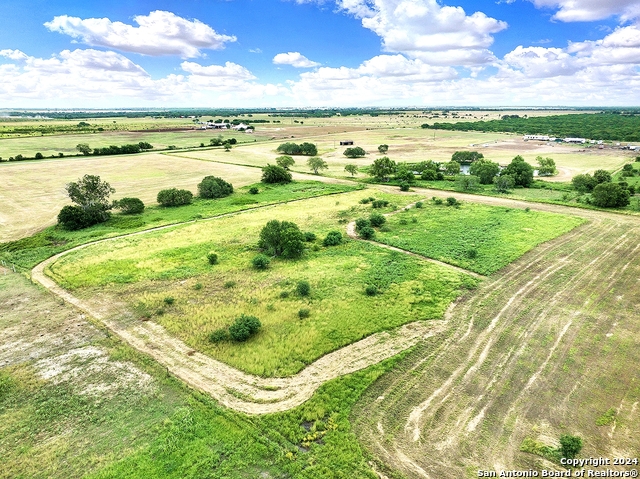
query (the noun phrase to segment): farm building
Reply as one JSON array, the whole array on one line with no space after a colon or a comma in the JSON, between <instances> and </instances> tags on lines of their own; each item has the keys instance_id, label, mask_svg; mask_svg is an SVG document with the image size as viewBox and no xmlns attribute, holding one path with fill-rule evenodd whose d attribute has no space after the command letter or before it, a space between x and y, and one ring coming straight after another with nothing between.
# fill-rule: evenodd
<instances>
[{"instance_id":1,"label":"farm building","mask_svg":"<svg viewBox=\"0 0 640 479\"><path fill-rule=\"evenodd\" d=\"M343 140L345 141L340 141L340 146L345 146L354 145L354 141L350 140Z\"/></svg>"}]
</instances>

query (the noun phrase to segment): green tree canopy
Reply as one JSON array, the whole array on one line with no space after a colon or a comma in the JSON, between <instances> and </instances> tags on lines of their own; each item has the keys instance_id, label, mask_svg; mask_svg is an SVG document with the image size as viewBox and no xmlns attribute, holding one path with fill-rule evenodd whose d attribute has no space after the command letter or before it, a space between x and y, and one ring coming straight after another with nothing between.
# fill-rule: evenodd
<instances>
[{"instance_id":1,"label":"green tree canopy","mask_svg":"<svg viewBox=\"0 0 640 479\"><path fill-rule=\"evenodd\" d=\"M494 186L496 191L500 193L508 193L515 185L515 178L511 175L502 175L494 178Z\"/></svg>"},{"instance_id":2,"label":"green tree canopy","mask_svg":"<svg viewBox=\"0 0 640 479\"><path fill-rule=\"evenodd\" d=\"M385 156L381 158L375 160L369 170L369 174L377 179L386 181L396 170L396 163L392 160Z\"/></svg>"},{"instance_id":3,"label":"green tree canopy","mask_svg":"<svg viewBox=\"0 0 640 479\"><path fill-rule=\"evenodd\" d=\"M592 193L592 202L597 206L605 208L612 207L622 207L627 206L630 202L630 194L629 190L618 184L607 182L609 183L602 183L595 186Z\"/></svg>"},{"instance_id":4,"label":"green tree canopy","mask_svg":"<svg viewBox=\"0 0 640 479\"><path fill-rule=\"evenodd\" d=\"M538 176L552 176L558 173L557 172L555 161L551 158L547 157L545 158L538 156L536 160L538 164Z\"/></svg>"},{"instance_id":5,"label":"green tree canopy","mask_svg":"<svg viewBox=\"0 0 640 479\"><path fill-rule=\"evenodd\" d=\"M406 163L400 163L396 169L395 178L400 181L403 182L411 183L415 181L415 176L414 174Z\"/></svg>"},{"instance_id":6,"label":"green tree canopy","mask_svg":"<svg viewBox=\"0 0 640 479\"><path fill-rule=\"evenodd\" d=\"M456 162L460 164L467 164L472 163L480 159L484 158L483 154L476 151L455 151L452 156L451 161Z\"/></svg>"},{"instance_id":7,"label":"green tree canopy","mask_svg":"<svg viewBox=\"0 0 640 479\"><path fill-rule=\"evenodd\" d=\"M499 174L500 170L499 164L495 162L485 159L479 159L471 164L469 171L471 175L477 176L481 184L492 184L494 178Z\"/></svg>"},{"instance_id":8,"label":"green tree canopy","mask_svg":"<svg viewBox=\"0 0 640 479\"><path fill-rule=\"evenodd\" d=\"M385 144L382 144L378 146L378 150L380 154L384 155L388 152L389 148L389 145Z\"/></svg>"},{"instance_id":9,"label":"green tree canopy","mask_svg":"<svg viewBox=\"0 0 640 479\"><path fill-rule=\"evenodd\" d=\"M91 154L92 150L89 146L89 145L85 143L81 143L76 146L76 149L81 153L86 156Z\"/></svg>"},{"instance_id":10,"label":"green tree canopy","mask_svg":"<svg viewBox=\"0 0 640 479\"><path fill-rule=\"evenodd\" d=\"M607 183L612 181L612 177L610 173L609 172L605 170L599 169L600 170L596 170L593 174L593 178L597 184Z\"/></svg>"},{"instance_id":11,"label":"green tree canopy","mask_svg":"<svg viewBox=\"0 0 640 479\"><path fill-rule=\"evenodd\" d=\"M358 168L356 165L352 164L346 164L344 170L354 176L358 173Z\"/></svg>"},{"instance_id":12,"label":"green tree canopy","mask_svg":"<svg viewBox=\"0 0 640 479\"><path fill-rule=\"evenodd\" d=\"M276 158L276 164L281 167L287 170L289 170L291 166L295 165L295 161L291 156L285 155Z\"/></svg>"},{"instance_id":13,"label":"green tree canopy","mask_svg":"<svg viewBox=\"0 0 640 479\"><path fill-rule=\"evenodd\" d=\"M280 166L268 164L266 167L262 168L262 177L261 181L264 183L276 184L277 183L288 183L292 181L292 177L291 173Z\"/></svg>"},{"instance_id":14,"label":"green tree canopy","mask_svg":"<svg viewBox=\"0 0 640 479\"><path fill-rule=\"evenodd\" d=\"M500 176L508 175L512 176L515 182L515 186L529 187L533 182L533 175L534 169L529 163L525 162L524 158L519 155L517 155L507 167L500 172Z\"/></svg>"},{"instance_id":15,"label":"green tree canopy","mask_svg":"<svg viewBox=\"0 0 640 479\"><path fill-rule=\"evenodd\" d=\"M580 174L573 177L571 181L574 188L580 193L591 192L597 183L591 175L587 173L588 174Z\"/></svg>"},{"instance_id":16,"label":"green tree canopy","mask_svg":"<svg viewBox=\"0 0 640 479\"><path fill-rule=\"evenodd\" d=\"M351 158L363 157L366 155L366 151L363 148L359 147L352 147L345 149L345 150L343 154L348 157Z\"/></svg>"},{"instance_id":17,"label":"green tree canopy","mask_svg":"<svg viewBox=\"0 0 640 479\"><path fill-rule=\"evenodd\" d=\"M281 256L285 258L297 258L303 254L305 237L299 228L295 223L286 221L270 220L263 228L260 234L258 246L268 254L275 256Z\"/></svg>"},{"instance_id":18,"label":"green tree canopy","mask_svg":"<svg viewBox=\"0 0 640 479\"><path fill-rule=\"evenodd\" d=\"M111 205L109 201L109 196L116 191L106 182L101 180L99 176L95 175L85 175L76 182L71 182L66 185L66 190L71 201L75 203L84 209L98 209L106 212L111 209Z\"/></svg>"},{"instance_id":19,"label":"green tree canopy","mask_svg":"<svg viewBox=\"0 0 640 479\"><path fill-rule=\"evenodd\" d=\"M445 166L445 173L450 176L460 175L460 165L459 163L455 161L450 161L452 162L445 163L444 168Z\"/></svg>"},{"instance_id":20,"label":"green tree canopy","mask_svg":"<svg viewBox=\"0 0 640 479\"><path fill-rule=\"evenodd\" d=\"M213 199L229 196L233 193L233 186L221 178L213 176L206 176L197 186L200 198Z\"/></svg>"},{"instance_id":21,"label":"green tree canopy","mask_svg":"<svg viewBox=\"0 0 640 479\"><path fill-rule=\"evenodd\" d=\"M307 163L309 167L314 173L315 174L319 174L319 170L328 169L328 165L326 161L319 157L312 157L307 160Z\"/></svg>"}]
</instances>

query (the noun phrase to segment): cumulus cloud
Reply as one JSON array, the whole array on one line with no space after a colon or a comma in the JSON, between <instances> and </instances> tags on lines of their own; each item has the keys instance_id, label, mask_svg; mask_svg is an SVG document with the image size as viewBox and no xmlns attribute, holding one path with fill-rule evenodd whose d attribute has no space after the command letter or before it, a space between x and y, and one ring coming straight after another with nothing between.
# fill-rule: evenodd
<instances>
[{"instance_id":1,"label":"cumulus cloud","mask_svg":"<svg viewBox=\"0 0 640 479\"><path fill-rule=\"evenodd\" d=\"M199 76L212 77L220 79L241 80L252 80L256 78L249 70L242 66L231 62L226 62L224 66L220 65L215 65L203 66L197 63L191 62L183 62L180 67L185 71L194 75Z\"/></svg>"},{"instance_id":2,"label":"cumulus cloud","mask_svg":"<svg viewBox=\"0 0 640 479\"><path fill-rule=\"evenodd\" d=\"M623 21L640 18L640 1L636 0L531 0L536 7L541 7L558 8L558 12L552 17L557 20L566 22L589 21L601 20L613 16L620 16Z\"/></svg>"},{"instance_id":3,"label":"cumulus cloud","mask_svg":"<svg viewBox=\"0 0 640 479\"><path fill-rule=\"evenodd\" d=\"M224 48L226 42L235 42L237 37L220 34L207 25L196 19L188 20L166 11L157 10L145 16L141 15L134 17L134 21L138 26L129 25L121 22L114 22L107 18L93 18L83 19L66 15L54 17L53 21L43 24L51 31L66 34L89 45L109 48L152 56L177 55L183 58L191 58L201 56L201 50L206 49L218 50Z\"/></svg>"},{"instance_id":4,"label":"cumulus cloud","mask_svg":"<svg viewBox=\"0 0 640 479\"><path fill-rule=\"evenodd\" d=\"M320 63L312 61L307 58L299 52L288 52L286 53L280 53L276 55L273 59L273 63L277 65L290 65L296 68L310 68L315 67L320 65Z\"/></svg>"},{"instance_id":5,"label":"cumulus cloud","mask_svg":"<svg viewBox=\"0 0 640 479\"><path fill-rule=\"evenodd\" d=\"M462 7L442 6L435 0L337 0L339 8L361 19L363 26L377 34L382 40L383 48L389 52L403 53L433 65L476 65L489 63L496 58L487 48L493 43L493 34L508 28L506 23L487 16L480 11L468 16Z\"/></svg>"}]
</instances>

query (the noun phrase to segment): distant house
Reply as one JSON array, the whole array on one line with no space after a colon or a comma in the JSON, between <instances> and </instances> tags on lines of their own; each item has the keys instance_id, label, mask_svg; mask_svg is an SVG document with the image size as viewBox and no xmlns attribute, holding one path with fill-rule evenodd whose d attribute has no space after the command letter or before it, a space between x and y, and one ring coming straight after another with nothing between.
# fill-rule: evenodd
<instances>
[{"instance_id":1,"label":"distant house","mask_svg":"<svg viewBox=\"0 0 640 479\"><path fill-rule=\"evenodd\" d=\"M545 141L550 141L551 139L549 136L545 135L524 135L522 139L526 141L530 140Z\"/></svg>"},{"instance_id":2,"label":"distant house","mask_svg":"<svg viewBox=\"0 0 640 479\"><path fill-rule=\"evenodd\" d=\"M340 141L340 146L345 146L354 145L354 141L350 140L343 140L345 141Z\"/></svg>"},{"instance_id":3,"label":"distant house","mask_svg":"<svg viewBox=\"0 0 640 479\"><path fill-rule=\"evenodd\" d=\"M584 144L587 140L584 138L564 138L564 142L569 143L575 143Z\"/></svg>"}]
</instances>

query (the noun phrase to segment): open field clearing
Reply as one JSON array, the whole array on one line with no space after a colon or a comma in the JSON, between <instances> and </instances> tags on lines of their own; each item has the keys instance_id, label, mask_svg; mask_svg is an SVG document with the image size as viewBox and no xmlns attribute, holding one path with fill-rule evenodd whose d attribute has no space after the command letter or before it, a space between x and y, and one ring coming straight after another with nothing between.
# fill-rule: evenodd
<instances>
[{"instance_id":1,"label":"open field clearing","mask_svg":"<svg viewBox=\"0 0 640 479\"><path fill-rule=\"evenodd\" d=\"M148 356L140 355L86 321L80 311L43 291L18 274L5 274L3 269L0 274L0 428L1 478L116 478L148 479L152 478L297 477L305 479L331 478L334 466L356 479L374 477L351 430L348 418L352 406L365 388L394 365L394 359L325 384L303 405L288 412L250 418L222 407L204 395L188 390Z\"/></svg>"},{"instance_id":2,"label":"open field clearing","mask_svg":"<svg viewBox=\"0 0 640 479\"><path fill-rule=\"evenodd\" d=\"M179 131L157 131L153 132L139 131L127 131L95 133L7 138L0 138L0 158L6 160L19 154L32 159L38 151L46 158L53 156L58 157L59 152L68 155L78 155L77 145L81 143L89 144L90 148L103 148L112 145L118 145L147 142L157 149L165 149L172 145L178 148L188 148L199 147L202 142L208 147L211 139L222 137L222 139L235 138L240 143L259 141L265 138L259 134L247 134L235 131L209 130L195 130L191 129Z\"/></svg>"},{"instance_id":3,"label":"open field clearing","mask_svg":"<svg viewBox=\"0 0 640 479\"><path fill-rule=\"evenodd\" d=\"M534 211L528 211L517 209L489 207L476 204L464 203L460 207L438 206L429 201L421 208L416 208L389 216L386 229L375 234L377 241L461 267L485 275L493 273L515 260L537 245L567 232L584 222L579 218Z\"/></svg>"},{"instance_id":4,"label":"open field clearing","mask_svg":"<svg viewBox=\"0 0 640 479\"><path fill-rule=\"evenodd\" d=\"M640 358L638 349L640 301L638 294L640 228L636 219L598 212L576 211L591 222L539 247L498 273L451 309L448 331L421 344L392 372L367 391L353 418L361 438L378 458L378 462L414 478L448 478L477 477L477 469L493 470L559 468L533 453L542 446L556 447L561 434L578 435L585 445L580 457L637 457L640 446L638 439L640 394L635 366ZM535 205L543 209L562 211L550 205Z\"/></svg>"},{"instance_id":5,"label":"open field clearing","mask_svg":"<svg viewBox=\"0 0 640 479\"><path fill-rule=\"evenodd\" d=\"M157 192L164 188L185 188L197 194L196 186L204 176L213 175L222 177L237 187L260 181L260 170L235 166L176 158L151 153L147 154L84 158L5 164L0 165L0 172L3 181L0 187L0 241L14 240L31 234L55 222L60 209L70 202L64 187L68 182L76 180L86 174L98 175L116 189L115 198L131 196L138 197L147 204L155 204Z\"/></svg>"},{"instance_id":6,"label":"open field clearing","mask_svg":"<svg viewBox=\"0 0 640 479\"><path fill-rule=\"evenodd\" d=\"M51 266L49 271L60 284L75 291L81 297L110 296L126 298L138 316L149 316L192 348L250 373L265 376L284 376L296 373L322 355L376 332L393 328L412 321L439 318L462 286L473 286L474 281L444 267L424 263L417 259L370 245L350 241L340 246L322 249L318 244L329 230L341 228L341 218L350 219L372 209L357 202L364 193L354 192L338 196L312 199L164 231L129 237L91 246L65 256ZM297 261L277 260L264 272L254 271L250 260L257 252L255 246L260 230L269 219L293 221L305 231L311 231L320 237L303 259ZM243 344L210 343L207 336L215 330L228 325L242 313L259 317L265 328L257 337ZM302 298L294 292L299 281L310 281L312 294ZM213 268L206 260L207 251L217 251L220 263ZM363 294L366 286L375 286L380 294L373 297ZM309 309L310 318L302 321L297 315L300 309ZM410 201L410 196L381 195L396 201ZM167 295L173 298L171 305L165 304Z\"/></svg>"}]
</instances>

